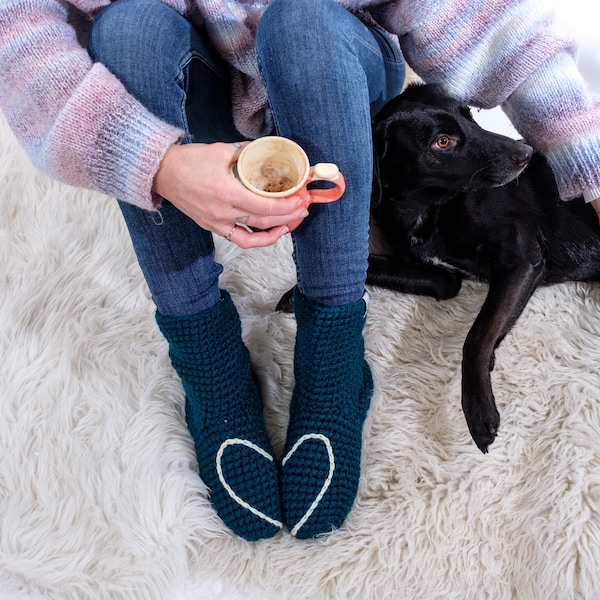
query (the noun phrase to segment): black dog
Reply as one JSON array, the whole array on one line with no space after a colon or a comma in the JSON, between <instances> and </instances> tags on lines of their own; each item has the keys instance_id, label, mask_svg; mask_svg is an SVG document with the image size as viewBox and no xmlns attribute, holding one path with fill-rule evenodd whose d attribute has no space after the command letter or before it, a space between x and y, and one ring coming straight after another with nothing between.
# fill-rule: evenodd
<instances>
[{"instance_id":1,"label":"black dog","mask_svg":"<svg viewBox=\"0 0 600 600\"><path fill-rule=\"evenodd\" d=\"M406 293L428 295L440 299L451 298L458 293L463 279L469 278L490 283L487 297L464 343L462 367L462 406L472 437L484 453L496 437L500 421L493 394L490 373L493 368L495 349L515 323L537 286L567 281L600 281L600 226L594 209L579 199L564 203L559 198L554 177L545 160L524 143L485 131L473 121L469 108L443 94L436 86L412 86L387 104L374 121L375 179L372 214L392 255L370 255L368 283Z\"/></svg>"}]
</instances>

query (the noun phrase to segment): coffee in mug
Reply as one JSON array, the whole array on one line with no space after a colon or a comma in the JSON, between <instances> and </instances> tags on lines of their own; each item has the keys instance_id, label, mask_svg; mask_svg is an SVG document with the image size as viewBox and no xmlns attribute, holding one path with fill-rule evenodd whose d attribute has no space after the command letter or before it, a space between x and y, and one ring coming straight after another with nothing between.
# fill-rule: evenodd
<instances>
[{"instance_id":1,"label":"coffee in mug","mask_svg":"<svg viewBox=\"0 0 600 600\"><path fill-rule=\"evenodd\" d=\"M319 163L311 167L307 155L299 145L290 139L279 136L266 136L253 141L242 149L235 168L236 174L243 185L255 193L267 197L283 197L295 194L301 196L306 209L313 202L323 203L338 200L345 192L345 181L337 166L331 163ZM307 185L315 181L325 181L333 183L334 187L323 189L307 189ZM290 231L300 224L301 220L289 225Z\"/></svg>"}]
</instances>

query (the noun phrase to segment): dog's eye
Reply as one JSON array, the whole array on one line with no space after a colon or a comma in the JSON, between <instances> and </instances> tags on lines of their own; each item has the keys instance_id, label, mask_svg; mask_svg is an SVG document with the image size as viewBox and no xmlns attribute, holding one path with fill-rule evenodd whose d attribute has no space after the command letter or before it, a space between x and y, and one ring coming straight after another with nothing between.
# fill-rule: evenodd
<instances>
[{"instance_id":1,"label":"dog's eye","mask_svg":"<svg viewBox=\"0 0 600 600\"><path fill-rule=\"evenodd\" d=\"M441 149L445 149L451 146L452 142L451 138L447 136L443 135L439 137L438 137L435 143L436 146Z\"/></svg>"}]
</instances>

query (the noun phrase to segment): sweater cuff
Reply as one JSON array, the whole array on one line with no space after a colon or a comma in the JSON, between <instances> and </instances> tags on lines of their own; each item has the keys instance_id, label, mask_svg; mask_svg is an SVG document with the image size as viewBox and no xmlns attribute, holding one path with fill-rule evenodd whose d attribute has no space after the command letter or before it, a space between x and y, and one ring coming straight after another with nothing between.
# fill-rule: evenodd
<instances>
[{"instance_id":1,"label":"sweater cuff","mask_svg":"<svg viewBox=\"0 0 600 600\"><path fill-rule=\"evenodd\" d=\"M583 192L583 197L586 203L592 202L592 201L597 199L600 198L600 187L594 187L596 188L591 188Z\"/></svg>"},{"instance_id":2,"label":"sweater cuff","mask_svg":"<svg viewBox=\"0 0 600 600\"><path fill-rule=\"evenodd\" d=\"M96 63L77 88L54 122L46 138L40 162L47 174L76 187L93 189L148 210L155 210L161 199L151 191L153 180L166 151L170 145L181 141L185 132L164 122L150 112L129 94L118 80L101 63Z\"/></svg>"}]
</instances>

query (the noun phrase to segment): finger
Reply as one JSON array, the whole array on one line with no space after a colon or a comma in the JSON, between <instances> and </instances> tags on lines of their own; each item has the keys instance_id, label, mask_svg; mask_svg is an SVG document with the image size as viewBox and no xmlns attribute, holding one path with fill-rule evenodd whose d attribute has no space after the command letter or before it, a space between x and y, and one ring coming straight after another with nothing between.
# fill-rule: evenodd
<instances>
[{"instance_id":1,"label":"finger","mask_svg":"<svg viewBox=\"0 0 600 600\"><path fill-rule=\"evenodd\" d=\"M251 143L248 141L237 141L230 144L227 144L232 150L231 164L235 163L244 147Z\"/></svg>"},{"instance_id":2,"label":"finger","mask_svg":"<svg viewBox=\"0 0 600 600\"><path fill-rule=\"evenodd\" d=\"M253 217L249 215L241 218L236 218L235 220L238 224L242 224L253 230L269 230L279 226L286 225L304 220L309 214L307 210L303 207L299 207L297 210L289 214L285 214L280 216L260 217Z\"/></svg>"},{"instance_id":3,"label":"finger","mask_svg":"<svg viewBox=\"0 0 600 600\"><path fill-rule=\"evenodd\" d=\"M275 227L267 231L254 232L250 232L239 226L235 227L228 239L240 247L244 249L269 246L273 244L277 241L284 235L289 233L289 228L285 225L281 226Z\"/></svg>"},{"instance_id":4,"label":"finger","mask_svg":"<svg viewBox=\"0 0 600 600\"><path fill-rule=\"evenodd\" d=\"M281 225L288 224L306 217L308 213L304 204L304 199L297 195L292 195L280 198L271 198L262 196L247 189L239 180L235 179L235 185L229 189L229 199L224 204L230 203L232 212L229 213L227 218L259 229L269 229Z\"/></svg>"},{"instance_id":5,"label":"finger","mask_svg":"<svg viewBox=\"0 0 600 600\"><path fill-rule=\"evenodd\" d=\"M237 224L234 224L231 228L227 233L222 235L226 240L230 241L233 234L238 226Z\"/></svg>"},{"instance_id":6,"label":"finger","mask_svg":"<svg viewBox=\"0 0 600 600\"><path fill-rule=\"evenodd\" d=\"M271 198L258 195L244 187L239 181L240 188L236 188L238 192L233 200L232 205L233 209L240 215L247 215L255 221L247 224L261 228L266 228L285 223L291 222L302 216L306 210L303 199L297 195L292 195L280 198ZM256 219L260 219L262 223L256 223ZM271 222L264 222L270 219L274 220Z\"/></svg>"}]
</instances>

